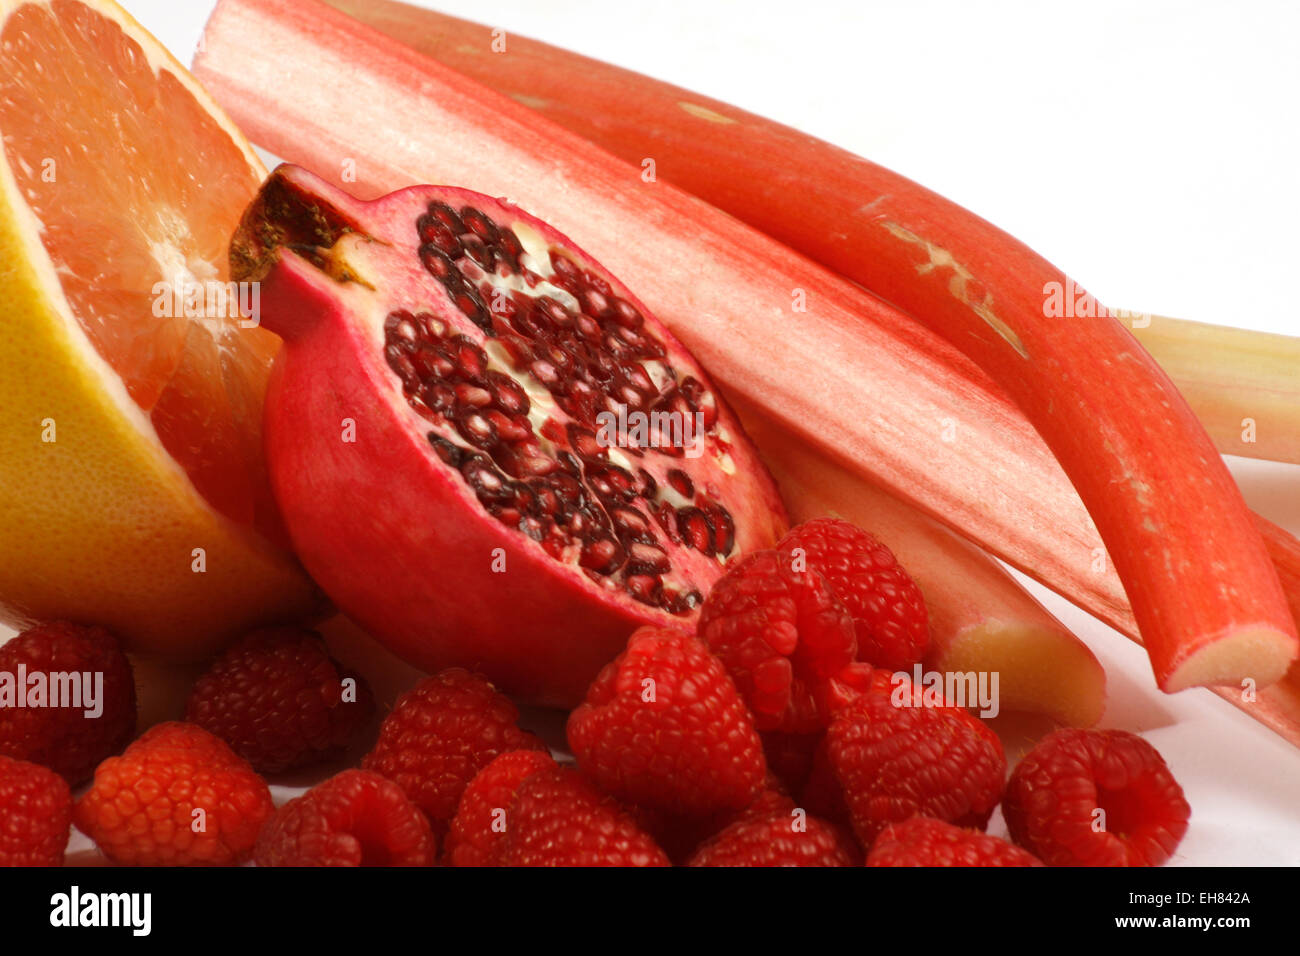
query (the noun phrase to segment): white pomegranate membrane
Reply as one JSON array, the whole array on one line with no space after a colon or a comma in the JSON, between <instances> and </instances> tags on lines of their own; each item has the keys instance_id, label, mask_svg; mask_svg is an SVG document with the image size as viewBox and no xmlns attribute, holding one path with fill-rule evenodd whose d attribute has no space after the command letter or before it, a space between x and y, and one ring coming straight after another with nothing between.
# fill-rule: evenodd
<instances>
[{"instance_id":1,"label":"white pomegranate membrane","mask_svg":"<svg viewBox=\"0 0 1300 956\"><path fill-rule=\"evenodd\" d=\"M702 602L701 591L675 573L666 544L693 549L722 565L735 549L735 526L730 512L693 480L680 436L691 435L725 463L729 442L718 426L718 401L696 376L678 373L637 307L615 293L609 281L522 223L517 232L470 205L459 209L434 199L414 223L420 263L444 287L451 302L484 334L482 343L451 328L431 312L396 308L386 317L384 355L410 405L431 424L428 440L443 463L457 470L489 515L538 542L555 560L574 560L591 579L621 588L638 601L677 614L688 613ZM614 420L623 424L613 448L606 439Z\"/></svg>"}]
</instances>

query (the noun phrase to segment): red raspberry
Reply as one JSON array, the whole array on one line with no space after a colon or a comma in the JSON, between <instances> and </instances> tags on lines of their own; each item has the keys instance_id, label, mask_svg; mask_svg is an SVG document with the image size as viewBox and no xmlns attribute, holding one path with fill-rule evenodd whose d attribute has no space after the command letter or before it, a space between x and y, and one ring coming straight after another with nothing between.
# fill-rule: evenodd
<instances>
[{"instance_id":1,"label":"red raspberry","mask_svg":"<svg viewBox=\"0 0 1300 956\"><path fill-rule=\"evenodd\" d=\"M1004 840L976 831L965 829L929 817L914 817L903 822L890 825L877 837L866 859L866 866L883 867L1042 867L1043 863L1026 851Z\"/></svg>"},{"instance_id":2,"label":"red raspberry","mask_svg":"<svg viewBox=\"0 0 1300 956\"><path fill-rule=\"evenodd\" d=\"M807 567L822 574L854 620L858 659L877 667L893 670L907 669L922 659L930 641L927 609L920 589L896 559L891 550L867 532L846 521L828 517L808 521L790 530L776 547L787 554L801 548Z\"/></svg>"},{"instance_id":3,"label":"red raspberry","mask_svg":"<svg viewBox=\"0 0 1300 956\"><path fill-rule=\"evenodd\" d=\"M401 697L382 725L375 748L364 758L362 766L395 781L430 819L439 833L454 815L463 790L473 777L499 754L517 750L545 750L544 745L535 736L518 728L518 709L483 678L456 667L425 679Z\"/></svg>"},{"instance_id":4,"label":"red raspberry","mask_svg":"<svg viewBox=\"0 0 1300 956\"><path fill-rule=\"evenodd\" d=\"M1051 866L1155 866L1167 861L1185 834L1191 812L1182 790L1159 753L1141 737L1121 730L1090 731L1063 728L1043 738L1017 765L1008 784L1003 810L1012 838Z\"/></svg>"},{"instance_id":5,"label":"red raspberry","mask_svg":"<svg viewBox=\"0 0 1300 956\"><path fill-rule=\"evenodd\" d=\"M187 703L186 718L224 740L260 773L274 773L313 764L342 754L374 714L374 700L364 680L331 659L322 640L313 632L289 627L253 631L227 650L196 683ZM354 681L345 689L343 680Z\"/></svg>"},{"instance_id":6,"label":"red raspberry","mask_svg":"<svg viewBox=\"0 0 1300 956\"><path fill-rule=\"evenodd\" d=\"M721 662L694 636L670 629L644 627L632 634L625 651L603 669L588 691L586 702L570 714L566 735L580 769L604 791L627 802L682 815L703 816L719 811L742 809L752 801L762 785L766 769L761 745L750 715Z\"/></svg>"},{"instance_id":7,"label":"red raspberry","mask_svg":"<svg viewBox=\"0 0 1300 956\"><path fill-rule=\"evenodd\" d=\"M520 784L507 817L507 829L501 859L504 866L631 866L670 866L666 855L614 799L602 794L575 771L557 768L533 773Z\"/></svg>"},{"instance_id":8,"label":"red raspberry","mask_svg":"<svg viewBox=\"0 0 1300 956\"><path fill-rule=\"evenodd\" d=\"M114 638L105 629L58 622L29 628L0 647L0 754L44 765L58 772L74 787L89 778L98 762L122 749L133 735L136 721L136 693L131 667ZM102 679L95 707L103 709L97 716L86 716L87 705L84 696L79 707L54 707L52 674L80 674L91 673L92 687ZM17 706L19 699L30 702L33 689L31 678L40 673L47 689L40 707ZM19 685L20 674L26 674L26 687ZM78 678L77 691L84 689L84 682Z\"/></svg>"},{"instance_id":9,"label":"red raspberry","mask_svg":"<svg viewBox=\"0 0 1300 956\"><path fill-rule=\"evenodd\" d=\"M232 865L249 857L261 827L274 810L269 788L248 764L219 739L195 725L175 722L157 725L131 745L122 756L107 759L97 768L92 786L74 806L73 821L115 863L143 865Z\"/></svg>"},{"instance_id":10,"label":"red raspberry","mask_svg":"<svg viewBox=\"0 0 1300 956\"><path fill-rule=\"evenodd\" d=\"M757 729L801 733L822 730L827 723L829 683L855 659L856 643L852 618L824 578L815 570L793 571L790 556L774 550L750 552L717 581L704 603L699 624L699 635L723 662L755 716Z\"/></svg>"},{"instance_id":11,"label":"red raspberry","mask_svg":"<svg viewBox=\"0 0 1300 956\"><path fill-rule=\"evenodd\" d=\"M281 807L261 831L255 847L255 862L262 867L286 867L431 866L436 860L436 842L426 817L393 781L365 770L347 770L321 783Z\"/></svg>"},{"instance_id":12,"label":"red raspberry","mask_svg":"<svg viewBox=\"0 0 1300 956\"><path fill-rule=\"evenodd\" d=\"M27 866L62 866L71 825L72 801L67 781L45 766L0 756L0 867Z\"/></svg>"},{"instance_id":13,"label":"red raspberry","mask_svg":"<svg viewBox=\"0 0 1300 956\"><path fill-rule=\"evenodd\" d=\"M464 790L448 832L445 854L447 862L454 866L467 867L498 866L504 845L509 810L519 786L534 773L557 767L550 754L539 751L515 751L498 756L479 772Z\"/></svg>"},{"instance_id":14,"label":"red raspberry","mask_svg":"<svg viewBox=\"0 0 1300 956\"><path fill-rule=\"evenodd\" d=\"M775 867L788 866L813 867L854 866L860 856L849 837L832 824L806 815L802 810L778 810L764 815L743 817L724 829L699 848L687 864L694 867Z\"/></svg>"},{"instance_id":15,"label":"red raspberry","mask_svg":"<svg viewBox=\"0 0 1300 956\"><path fill-rule=\"evenodd\" d=\"M877 670L868 686L836 715L827 732L824 747L827 764L839 786L854 829L863 846L870 846L884 826L918 815L934 817L961 826L983 828L1001 796L1007 765L1000 741L982 722L957 706L909 706L894 702L894 680L900 682L898 701L912 701L912 685L904 677Z\"/></svg>"}]
</instances>

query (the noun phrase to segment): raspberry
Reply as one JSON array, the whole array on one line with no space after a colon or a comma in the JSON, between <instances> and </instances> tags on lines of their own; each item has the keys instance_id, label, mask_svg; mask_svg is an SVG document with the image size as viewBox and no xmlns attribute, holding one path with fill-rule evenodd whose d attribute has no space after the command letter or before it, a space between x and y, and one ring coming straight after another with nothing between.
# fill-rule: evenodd
<instances>
[{"instance_id":1,"label":"raspberry","mask_svg":"<svg viewBox=\"0 0 1300 956\"><path fill-rule=\"evenodd\" d=\"M669 861L661 849L612 798L602 794L574 770L556 768L535 773L525 779L519 786L507 815L507 828L501 859L505 866L669 866Z\"/></svg>"},{"instance_id":2,"label":"raspberry","mask_svg":"<svg viewBox=\"0 0 1300 956\"><path fill-rule=\"evenodd\" d=\"M447 862L454 866L467 867L498 866L504 845L509 809L519 786L528 778L539 771L556 768L555 762L548 753L537 751L515 751L497 756L478 773L464 790L448 832L445 854Z\"/></svg>"},{"instance_id":3,"label":"raspberry","mask_svg":"<svg viewBox=\"0 0 1300 956\"><path fill-rule=\"evenodd\" d=\"M929 643L929 624L926 606L920 588L897 561L891 550L869 533L842 519L819 518L794 527L775 547L786 554L801 548L807 567L821 573L853 618L857 643L857 658L874 666L894 670L907 669L922 659Z\"/></svg>"},{"instance_id":4,"label":"raspberry","mask_svg":"<svg viewBox=\"0 0 1300 956\"><path fill-rule=\"evenodd\" d=\"M929 817L914 817L903 822L890 825L877 837L866 859L866 866L883 867L1040 867L1044 864L1026 851L1004 840L976 831L965 829Z\"/></svg>"},{"instance_id":5,"label":"raspberry","mask_svg":"<svg viewBox=\"0 0 1300 956\"><path fill-rule=\"evenodd\" d=\"M868 686L836 715L827 732L824 746L827 765L838 783L854 830L863 846L870 846L884 826L920 814L967 827L983 828L1001 796L1006 768L1005 756L997 736L967 711L955 706L907 706L894 702L894 680L900 681L899 700L912 701L912 686L904 677L877 670Z\"/></svg>"},{"instance_id":6,"label":"raspberry","mask_svg":"<svg viewBox=\"0 0 1300 956\"><path fill-rule=\"evenodd\" d=\"M430 819L439 833L454 815L464 789L473 777L499 754L517 750L545 750L540 740L517 727L518 711L512 703L484 679L456 667L427 678L405 693L384 721L375 748L364 758L362 766L395 781Z\"/></svg>"},{"instance_id":7,"label":"raspberry","mask_svg":"<svg viewBox=\"0 0 1300 956\"><path fill-rule=\"evenodd\" d=\"M254 849L257 866L355 867L360 866L431 866L436 858L436 842L425 815L412 804L398 785L380 775L364 770L347 770L327 780L281 807L262 830Z\"/></svg>"},{"instance_id":8,"label":"raspberry","mask_svg":"<svg viewBox=\"0 0 1300 956\"><path fill-rule=\"evenodd\" d=\"M643 626L631 636L625 651L603 669L588 691L586 702L573 711L567 723L567 737L580 769L604 791L630 803L688 816L704 816L718 811L742 809L752 801L762 785L766 769L761 745L750 715L721 662L694 636L673 630Z\"/></svg>"},{"instance_id":9,"label":"raspberry","mask_svg":"<svg viewBox=\"0 0 1300 956\"><path fill-rule=\"evenodd\" d=\"M802 733L824 729L828 718L827 698L831 680L855 659L856 643L852 618L826 581L816 570L795 571L789 555L772 550L751 552L719 579L703 604L698 635L723 662L755 716L757 729Z\"/></svg>"},{"instance_id":10,"label":"raspberry","mask_svg":"<svg viewBox=\"0 0 1300 956\"><path fill-rule=\"evenodd\" d=\"M1182 791L1158 751L1139 736L1120 730L1089 731L1064 728L1046 736L1019 762L1008 783L1003 810L1012 838L1051 866L1156 866L1168 860L1185 833L1191 811Z\"/></svg>"},{"instance_id":11,"label":"raspberry","mask_svg":"<svg viewBox=\"0 0 1300 956\"><path fill-rule=\"evenodd\" d=\"M158 725L132 744L122 756L107 759L96 769L92 786L75 805L72 817L77 827L93 839L108 858L119 864L154 865L228 865L241 862L250 855L261 827L274 810L269 788L247 763L220 740L196 725L173 722Z\"/></svg>"},{"instance_id":12,"label":"raspberry","mask_svg":"<svg viewBox=\"0 0 1300 956\"><path fill-rule=\"evenodd\" d=\"M75 787L89 778L99 761L122 750L134 732L136 720L136 693L131 667L114 638L105 629L58 622L29 628L0 647L0 754L53 768ZM91 694L102 677L95 708L103 708L97 716L85 716L90 706L83 695L79 706L55 706L55 684L73 692L65 682L51 680L51 674L92 674ZM32 702L32 676L40 674L47 688L40 706L18 706L19 701ZM76 689L84 695L85 683L79 677ZM25 673L25 687L18 683Z\"/></svg>"},{"instance_id":13,"label":"raspberry","mask_svg":"<svg viewBox=\"0 0 1300 956\"><path fill-rule=\"evenodd\" d=\"M196 683L187 702L186 718L224 740L260 773L274 773L315 763L342 754L375 712L373 698L365 681L330 658L318 634L288 627L251 632L226 651ZM345 691L343 680L355 681Z\"/></svg>"},{"instance_id":14,"label":"raspberry","mask_svg":"<svg viewBox=\"0 0 1300 956\"><path fill-rule=\"evenodd\" d=\"M72 804L68 783L49 768L37 764L0 756L0 867L23 866L61 866L71 826Z\"/></svg>"},{"instance_id":15,"label":"raspberry","mask_svg":"<svg viewBox=\"0 0 1300 956\"><path fill-rule=\"evenodd\" d=\"M852 866L858 862L859 855L850 838L830 823L809 816L798 810L779 810L764 815L741 818L720 832L699 848L687 864L694 867L779 867L784 866L817 867Z\"/></svg>"}]
</instances>

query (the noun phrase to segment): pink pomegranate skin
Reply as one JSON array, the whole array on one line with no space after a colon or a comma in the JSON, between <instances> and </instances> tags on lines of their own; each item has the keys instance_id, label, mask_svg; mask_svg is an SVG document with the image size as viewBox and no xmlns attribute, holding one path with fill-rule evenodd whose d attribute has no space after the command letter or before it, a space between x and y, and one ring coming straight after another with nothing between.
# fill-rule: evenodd
<instances>
[{"instance_id":1,"label":"pink pomegranate skin","mask_svg":"<svg viewBox=\"0 0 1300 956\"><path fill-rule=\"evenodd\" d=\"M419 308L435 315L453 331L486 340L424 271L410 225L430 200L474 206L507 223L523 222L580 265L609 275L551 227L503 202L449 187L413 187L367 203L355 199L303 170L285 165L276 171L248 211L231 247L235 277L260 280L262 323L285 339L266 396L265 439L273 486L295 549L309 572L341 610L395 653L428 672L455 665L473 668L522 700L563 707L576 705L600 668L622 650L629 634L644 623L693 630L699 607L675 613L638 601L612 581L593 577L570 556L555 558L536 541L488 513L464 476L434 453L429 432L452 433L412 408L385 357L385 318L394 307ZM714 447L689 466L734 518L735 546L729 557L774 543L787 524L776 489L735 417L718 396L716 414L728 471L719 477ZM674 566L702 594L725 571L726 561L661 541ZM694 374L716 395L692 357L611 277L615 290L639 308L674 368ZM321 229L336 241L331 252L314 259L309 247L326 245Z\"/></svg>"}]
</instances>

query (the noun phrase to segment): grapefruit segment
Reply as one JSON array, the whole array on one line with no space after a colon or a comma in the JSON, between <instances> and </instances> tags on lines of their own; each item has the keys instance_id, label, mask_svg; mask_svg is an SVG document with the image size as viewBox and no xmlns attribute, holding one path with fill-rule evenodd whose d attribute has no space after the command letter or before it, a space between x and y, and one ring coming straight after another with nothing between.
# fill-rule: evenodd
<instances>
[{"instance_id":1,"label":"grapefruit segment","mask_svg":"<svg viewBox=\"0 0 1300 956\"><path fill-rule=\"evenodd\" d=\"M278 338L245 321L227 295L226 247L231 233L266 172L245 140L184 69L144 30L109 0L0 0L0 260L0 325L7 343L0 360L0 558L0 600L11 618L69 617L105 624L120 632L133 648L190 656L207 652L227 635L264 620L296 617L316 605L314 590L283 542L261 451L261 402Z\"/></svg>"}]
</instances>

